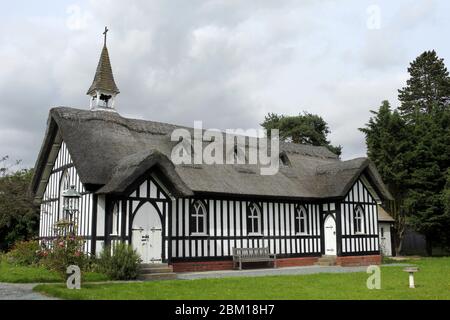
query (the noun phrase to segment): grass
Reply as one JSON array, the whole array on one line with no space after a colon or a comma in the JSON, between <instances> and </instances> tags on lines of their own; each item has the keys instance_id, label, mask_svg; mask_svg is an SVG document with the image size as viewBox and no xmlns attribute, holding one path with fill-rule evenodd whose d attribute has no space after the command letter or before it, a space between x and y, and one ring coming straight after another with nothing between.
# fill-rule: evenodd
<instances>
[{"instance_id":1,"label":"grass","mask_svg":"<svg viewBox=\"0 0 450 320\"><path fill-rule=\"evenodd\" d=\"M50 295L67 299L124 299L128 300L139 299L186 299L190 300L203 299L209 300L218 299L244 300L253 299L352 299L450 299L450 258L424 258L420 260L413 260L414 264L419 266L420 270L415 276L416 284L416 289L408 289L408 274L402 271L403 267L382 267L381 276L381 290L369 290L366 286L366 282L369 275L363 272L355 273L254 277L188 280L99 284L84 284L81 290L68 290L62 285L38 285L34 290Z\"/></svg>"},{"instance_id":2,"label":"grass","mask_svg":"<svg viewBox=\"0 0 450 320\"><path fill-rule=\"evenodd\" d=\"M4 259L0 259L0 282L15 283L50 283L63 282L60 275L57 272L51 271L41 266L16 266L9 263ZM87 282L100 281L106 281L107 277L103 274L92 272L88 272L83 275L82 280Z\"/></svg>"}]
</instances>

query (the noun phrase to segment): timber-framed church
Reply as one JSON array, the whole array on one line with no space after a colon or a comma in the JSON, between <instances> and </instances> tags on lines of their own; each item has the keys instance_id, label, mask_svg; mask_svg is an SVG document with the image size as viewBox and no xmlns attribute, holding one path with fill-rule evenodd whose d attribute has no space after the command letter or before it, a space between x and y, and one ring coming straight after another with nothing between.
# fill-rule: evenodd
<instances>
[{"instance_id":1,"label":"timber-framed church","mask_svg":"<svg viewBox=\"0 0 450 320\"><path fill-rule=\"evenodd\" d=\"M171 151L178 142L171 141L171 133L180 126L163 123L125 118L117 112L114 100L119 91L114 79L105 41L93 82L87 93L90 97L90 109L59 107L50 109L45 136L37 160L31 189L36 201L40 206L40 240L46 242L54 237L53 224L64 217L62 202L62 193L73 185L81 195L77 218L79 235L85 239L85 251L96 255L105 246L121 241L129 243L137 250L145 263L168 263L177 271L225 269L232 269L231 249L266 247L277 255L278 266L313 265L322 255L335 256L339 265L380 263L379 211L383 202L392 198L373 164L364 157L343 162L326 148L292 143L280 143L280 169L275 175L261 175L257 164L224 164L202 165L174 164L171 160Z\"/></svg>"}]
</instances>

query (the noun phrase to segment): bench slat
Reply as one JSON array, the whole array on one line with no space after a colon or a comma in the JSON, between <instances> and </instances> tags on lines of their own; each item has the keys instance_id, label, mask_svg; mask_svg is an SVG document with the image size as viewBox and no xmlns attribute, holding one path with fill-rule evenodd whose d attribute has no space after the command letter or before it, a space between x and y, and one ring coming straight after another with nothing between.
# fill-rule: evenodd
<instances>
[{"instance_id":1,"label":"bench slat","mask_svg":"<svg viewBox=\"0 0 450 320\"><path fill-rule=\"evenodd\" d=\"M270 261L274 261L274 267L276 267L276 254L270 254L269 247L264 247L262 248L232 248L233 258L234 263L238 261L241 269L241 262L251 262Z\"/></svg>"}]
</instances>

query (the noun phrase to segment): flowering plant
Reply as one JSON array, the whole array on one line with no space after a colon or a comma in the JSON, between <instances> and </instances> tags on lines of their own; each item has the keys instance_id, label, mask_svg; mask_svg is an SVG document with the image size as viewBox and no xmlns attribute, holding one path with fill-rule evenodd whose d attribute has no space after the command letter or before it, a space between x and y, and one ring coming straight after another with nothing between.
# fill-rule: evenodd
<instances>
[{"instance_id":1,"label":"flowering plant","mask_svg":"<svg viewBox=\"0 0 450 320\"><path fill-rule=\"evenodd\" d=\"M76 235L77 226L74 221L64 220L60 220L55 225L54 231L55 229L56 238L46 246L42 247L40 254L43 264L49 268L58 272L65 278L66 276L66 270L69 265L76 265L83 269L87 262L87 258L83 251L83 247L85 242L81 237Z\"/></svg>"}]
</instances>

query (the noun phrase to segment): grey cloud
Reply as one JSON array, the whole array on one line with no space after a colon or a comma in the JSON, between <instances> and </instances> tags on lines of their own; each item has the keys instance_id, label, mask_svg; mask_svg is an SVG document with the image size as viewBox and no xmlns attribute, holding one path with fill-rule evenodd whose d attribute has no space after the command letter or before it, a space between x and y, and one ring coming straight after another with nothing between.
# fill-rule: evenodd
<instances>
[{"instance_id":1,"label":"grey cloud","mask_svg":"<svg viewBox=\"0 0 450 320\"><path fill-rule=\"evenodd\" d=\"M87 2L82 9L84 16L95 17L82 22L83 28L68 30L64 11L60 17L48 18L37 17L2 26L0 36L0 153L24 160L24 165L33 166L43 137L48 110L51 106L62 105L88 108L88 98L85 94L93 78L102 43L101 31L105 25L109 25L108 45L114 73L121 93L116 106L122 115L192 126L194 120L202 120L207 128L257 128L267 112L297 114L303 110L320 114L330 123L332 143L344 145L344 158L365 155L363 136L356 130L368 120L370 109L376 108L384 98L395 99L396 92L403 80L407 62L403 54L390 54L391 49L398 53L397 40L402 41L402 28L393 22L392 27L397 30L394 37L389 32L368 35L362 24L366 11L356 0L349 10L332 1L240 1L236 0L192 1L121 1L101 0ZM430 16L432 10L420 6L410 14L404 13L403 23Z\"/></svg>"}]
</instances>

